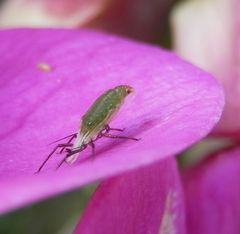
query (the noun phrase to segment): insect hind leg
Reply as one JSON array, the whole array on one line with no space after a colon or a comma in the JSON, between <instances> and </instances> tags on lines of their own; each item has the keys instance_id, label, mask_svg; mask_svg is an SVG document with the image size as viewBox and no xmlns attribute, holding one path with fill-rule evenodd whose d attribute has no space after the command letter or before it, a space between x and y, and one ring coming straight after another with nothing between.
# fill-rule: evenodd
<instances>
[{"instance_id":1,"label":"insect hind leg","mask_svg":"<svg viewBox=\"0 0 240 234\"><path fill-rule=\"evenodd\" d=\"M141 139L138 138L130 137L126 136L122 136L114 135L106 133L102 133L101 137L104 137L118 139L126 139L138 141Z\"/></svg>"},{"instance_id":2,"label":"insect hind leg","mask_svg":"<svg viewBox=\"0 0 240 234\"><path fill-rule=\"evenodd\" d=\"M104 131L105 129L107 133L110 131L120 131L122 132L126 129L122 128L124 129L120 128L112 128L108 125L106 125Z\"/></svg>"}]
</instances>

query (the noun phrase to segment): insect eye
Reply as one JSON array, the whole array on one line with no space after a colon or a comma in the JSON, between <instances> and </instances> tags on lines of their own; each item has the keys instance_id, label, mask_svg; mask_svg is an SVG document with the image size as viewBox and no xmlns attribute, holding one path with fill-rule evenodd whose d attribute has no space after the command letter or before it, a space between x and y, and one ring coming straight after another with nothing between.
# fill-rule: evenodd
<instances>
[{"instance_id":1,"label":"insect eye","mask_svg":"<svg viewBox=\"0 0 240 234\"><path fill-rule=\"evenodd\" d=\"M127 89L127 94L129 94L133 91L131 89Z\"/></svg>"}]
</instances>

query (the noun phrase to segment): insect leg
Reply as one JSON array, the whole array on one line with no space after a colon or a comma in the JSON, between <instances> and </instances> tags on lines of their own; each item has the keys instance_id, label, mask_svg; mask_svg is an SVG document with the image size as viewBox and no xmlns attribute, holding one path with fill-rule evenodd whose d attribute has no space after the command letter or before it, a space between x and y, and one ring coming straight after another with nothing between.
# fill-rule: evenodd
<instances>
[{"instance_id":1,"label":"insect leg","mask_svg":"<svg viewBox=\"0 0 240 234\"><path fill-rule=\"evenodd\" d=\"M63 160L59 163L56 169L56 170L60 168L60 167L65 161L67 157L66 155Z\"/></svg>"},{"instance_id":2,"label":"insect leg","mask_svg":"<svg viewBox=\"0 0 240 234\"><path fill-rule=\"evenodd\" d=\"M35 173L35 174L40 172L43 167L50 158L55 152L58 148L65 147L69 147L73 145L71 144L68 143L64 144L58 144L53 150L47 157L36 172Z\"/></svg>"},{"instance_id":3,"label":"insect leg","mask_svg":"<svg viewBox=\"0 0 240 234\"><path fill-rule=\"evenodd\" d=\"M136 138L124 136L112 135L107 133L103 133L102 136L105 137L109 138L122 139L128 139L138 141L141 139L137 138Z\"/></svg>"},{"instance_id":4,"label":"insect leg","mask_svg":"<svg viewBox=\"0 0 240 234\"><path fill-rule=\"evenodd\" d=\"M93 141L89 141L91 142L89 143L92 148L92 156L96 155L95 154L95 145Z\"/></svg>"},{"instance_id":5,"label":"insect leg","mask_svg":"<svg viewBox=\"0 0 240 234\"><path fill-rule=\"evenodd\" d=\"M92 140L92 142L93 142L99 139L100 137L101 139L104 135L105 134L106 134L110 131L112 130L117 131L124 131L124 129L112 128L111 129L109 125L106 125L100 132L97 136L95 140Z\"/></svg>"},{"instance_id":6,"label":"insect leg","mask_svg":"<svg viewBox=\"0 0 240 234\"><path fill-rule=\"evenodd\" d=\"M117 128L112 128L108 125L106 125L105 130L106 128L106 132L113 131L121 131L121 132L125 130L123 127L123 129Z\"/></svg>"}]
</instances>

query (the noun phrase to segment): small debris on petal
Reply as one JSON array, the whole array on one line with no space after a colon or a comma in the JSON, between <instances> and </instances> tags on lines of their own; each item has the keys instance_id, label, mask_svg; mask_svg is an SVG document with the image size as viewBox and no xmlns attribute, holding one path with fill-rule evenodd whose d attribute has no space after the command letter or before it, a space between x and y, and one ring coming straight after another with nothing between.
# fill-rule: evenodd
<instances>
[{"instance_id":1,"label":"small debris on petal","mask_svg":"<svg viewBox=\"0 0 240 234\"><path fill-rule=\"evenodd\" d=\"M52 68L49 64L45 63L38 63L37 66L38 69L44 72L48 72L52 71Z\"/></svg>"}]
</instances>

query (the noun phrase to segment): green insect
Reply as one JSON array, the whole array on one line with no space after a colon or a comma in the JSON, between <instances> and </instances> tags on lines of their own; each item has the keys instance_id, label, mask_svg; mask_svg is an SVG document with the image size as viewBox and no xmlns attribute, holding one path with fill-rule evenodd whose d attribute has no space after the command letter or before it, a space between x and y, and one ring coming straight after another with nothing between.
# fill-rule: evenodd
<instances>
[{"instance_id":1,"label":"green insect","mask_svg":"<svg viewBox=\"0 0 240 234\"><path fill-rule=\"evenodd\" d=\"M133 140L138 141L139 139L131 137L114 135L110 134L111 131L123 131L123 129L113 128L110 127L109 124L112 119L118 111L124 101L125 97L134 91L133 88L127 85L120 85L103 93L92 105L86 113L81 119L80 127L78 132L65 137L58 140L52 143L68 138L69 138L68 143L58 144L48 156L39 168L37 172L40 172L43 167L56 150L60 148L60 153L67 152L64 158L58 166L57 169L65 162L71 164L76 161L78 157L80 152L84 150L89 144L92 148L92 154L95 155L95 146L94 142L103 137L119 139L129 139ZM75 139L74 143L71 142Z\"/></svg>"}]
</instances>

